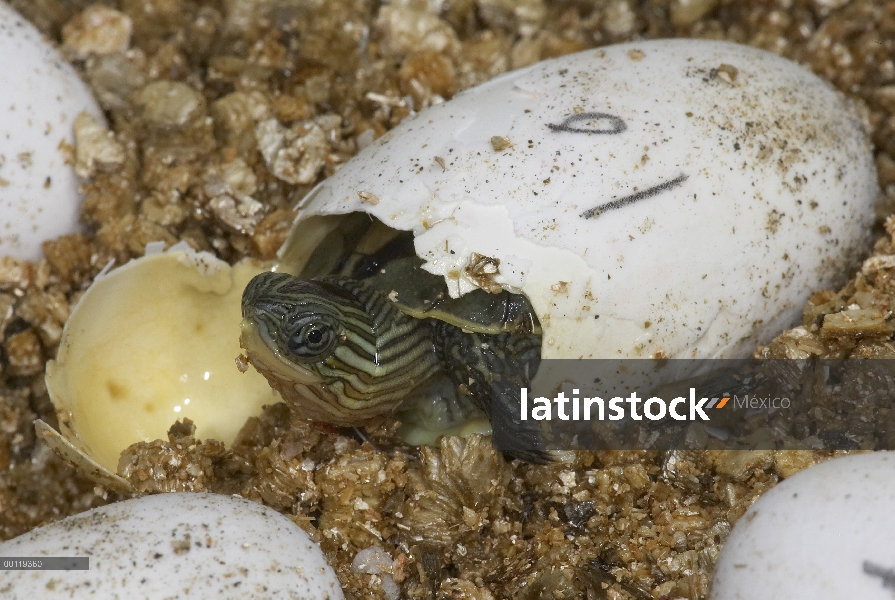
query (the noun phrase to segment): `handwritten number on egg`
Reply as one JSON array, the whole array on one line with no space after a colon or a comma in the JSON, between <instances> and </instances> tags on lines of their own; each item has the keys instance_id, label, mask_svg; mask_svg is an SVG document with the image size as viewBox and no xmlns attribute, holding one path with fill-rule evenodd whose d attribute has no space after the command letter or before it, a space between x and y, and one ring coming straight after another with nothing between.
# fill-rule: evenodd
<instances>
[{"instance_id":1,"label":"handwritten number on egg","mask_svg":"<svg viewBox=\"0 0 895 600\"><path fill-rule=\"evenodd\" d=\"M622 133L627 129L627 125L620 117L602 112L584 112L571 115L559 124L547 124L548 128L555 132L598 134L606 134L613 135ZM674 178L651 187L611 201L581 213L581 218L595 218L606 212L624 207L643 199L652 197L666 190L671 189L681 184L689 177L685 173ZM580 123L585 126L575 126Z\"/></svg>"},{"instance_id":2,"label":"handwritten number on egg","mask_svg":"<svg viewBox=\"0 0 895 600\"><path fill-rule=\"evenodd\" d=\"M624 207L634 203L640 200L652 197L662 192L678 186L688 179L688 175L682 174L677 177L646 189L616 199L583 212L580 216L585 219L590 218L595 218L606 212Z\"/></svg>"},{"instance_id":3,"label":"handwritten number on egg","mask_svg":"<svg viewBox=\"0 0 895 600\"><path fill-rule=\"evenodd\" d=\"M556 132L599 134L608 134L612 135L622 133L627 129L627 125L621 118L607 113L597 112L585 112L572 115L568 117L560 124L547 124L547 127Z\"/></svg>"},{"instance_id":4,"label":"handwritten number on egg","mask_svg":"<svg viewBox=\"0 0 895 600\"><path fill-rule=\"evenodd\" d=\"M884 588L895 589L895 569L889 569L866 560L862 563L862 569L865 575L880 577Z\"/></svg>"}]
</instances>

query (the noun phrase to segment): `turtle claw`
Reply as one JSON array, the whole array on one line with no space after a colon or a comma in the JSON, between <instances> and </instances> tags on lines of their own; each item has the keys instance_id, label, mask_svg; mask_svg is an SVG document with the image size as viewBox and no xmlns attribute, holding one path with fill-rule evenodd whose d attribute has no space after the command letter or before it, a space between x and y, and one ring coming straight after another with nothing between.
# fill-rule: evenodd
<instances>
[{"instance_id":1,"label":"turtle claw","mask_svg":"<svg viewBox=\"0 0 895 600\"><path fill-rule=\"evenodd\" d=\"M506 332L494 335L464 331L447 323L438 322L435 331L435 343L447 372L459 389L487 414L492 426L494 447L512 457L528 462L539 464L553 462L552 454L546 449L546 439L540 422L522 420L520 412L521 388L529 387L530 379L536 373L540 358L541 335L532 334L517 334Z\"/></svg>"},{"instance_id":2,"label":"turtle claw","mask_svg":"<svg viewBox=\"0 0 895 600\"><path fill-rule=\"evenodd\" d=\"M490 386L491 390L491 406L490 417L493 433L492 442L495 448L514 458L534 464L546 464L555 461L554 453L547 449L544 433L540 422L521 420L519 408L521 387L517 383L492 381Z\"/></svg>"}]
</instances>

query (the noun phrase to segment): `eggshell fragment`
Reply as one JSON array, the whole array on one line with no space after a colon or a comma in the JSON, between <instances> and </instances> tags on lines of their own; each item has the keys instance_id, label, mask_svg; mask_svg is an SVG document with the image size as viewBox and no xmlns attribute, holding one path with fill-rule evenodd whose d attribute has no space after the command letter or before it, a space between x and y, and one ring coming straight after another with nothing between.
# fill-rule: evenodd
<instances>
[{"instance_id":1,"label":"eggshell fragment","mask_svg":"<svg viewBox=\"0 0 895 600\"><path fill-rule=\"evenodd\" d=\"M793 600L813 600L851 598L890 600L895 579L895 547L892 543L895 520L891 514L895 501L895 452L879 452L838 458L806 469L785 480L765 494L740 518L726 541L717 565L711 596L712 600L743 600L777 598Z\"/></svg>"},{"instance_id":2,"label":"eggshell fragment","mask_svg":"<svg viewBox=\"0 0 895 600\"><path fill-rule=\"evenodd\" d=\"M53 47L45 41L38 30L4 2L0 2L0 56L4 56L2 100L0 106L0 254L33 261L42 257L41 244L45 241L78 230L79 203L78 181L70 164L74 141L72 129L74 118L85 111L102 122L102 114L88 89Z\"/></svg>"},{"instance_id":3,"label":"eggshell fragment","mask_svg":"<svg viewBox=\"0 0 895 600\"><path fill-rule=\"evenodd\" d=\"M253 371L239 373L233 360L241 353L238 342L241 293L247 282L263 268L249 261L232 267L209 254L194 252L184 245L167 252L144 257L98 278L78 303L66 325L56 360L47 363L47 387L60 417L60 431L71 444L114 475L121 452L135 442L165 439L168 428L178 419L189 418L195 422L197 437L231 443L247 418L258 414L262 406L280 401L261 375ZM71 454L58 439L50 443L63 455ZM87 473L97 470L93 465L83 464Z\"/></svg>"},{"instance_id":4,"label":"eggshell fragment","mask_svg":"<svg viewBox=\"0 0 895 600\"><path fill-rule=\"evenodd\" d=\"M299 271L308 248L329 225L324 216L363 211L398 229L414 231L417 253L427 261L424 269L443 276L453 297L482 285L466 272L475 253L500 262L491 282L528 295L544 327L543 358L741 358L795 320L810 293L841 281L867 245L877 187L872 155L857 110L826 83L792 62L750 47L704 40L656 40L608 47L551 60L507 74L424 111L367 147L305 199L291 241L283 248L283 269Z\"/></svg>"},{"instance_id":5,"label":"eggshell fragment","mask_svg":"<svg viewBox=\"0 0 895 600\"><path fill-rule=\"evenodd\" d=\"M6 570L0 583L0 595L8 600L43 598L215 598L226 599L265 598L337 600L344 597L334 573L321 552L304 531L276 511L241 498L209 494L172 493L144 497L108 505L42 527L0 545L2 557L89 557L89 570L60 571Z\"/></svg>"}]
</instances>

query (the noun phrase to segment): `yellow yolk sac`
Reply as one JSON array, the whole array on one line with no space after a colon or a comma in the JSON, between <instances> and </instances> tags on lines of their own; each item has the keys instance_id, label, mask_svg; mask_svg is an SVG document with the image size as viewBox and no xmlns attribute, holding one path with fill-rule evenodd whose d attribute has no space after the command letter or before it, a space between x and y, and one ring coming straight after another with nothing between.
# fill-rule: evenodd
<instances>
[{"instance_id":1,"label":"yellow yolk sac","mask_svg":"<svg viewBox=\"0 0 895 600\"><path fill-rule=\"evenodd\" d=\"M262 406L280 401L261 376L252 370L241 374L233 362L239 354L240 297L248 280L264 269L249 260L232 267L206 253L198 253L186 248L178 248L136 260L97 279L78 304L66 325L57 359L48 364L46 382L59 417L61 437L44 424L37 429L55 449L90 472L104 469L115 474L121 452L135 442L165 439L167 430L178 419L189 418L197 425L196 436L231 443L246 419L259 413Z\"/></svg>"}]
</instances>

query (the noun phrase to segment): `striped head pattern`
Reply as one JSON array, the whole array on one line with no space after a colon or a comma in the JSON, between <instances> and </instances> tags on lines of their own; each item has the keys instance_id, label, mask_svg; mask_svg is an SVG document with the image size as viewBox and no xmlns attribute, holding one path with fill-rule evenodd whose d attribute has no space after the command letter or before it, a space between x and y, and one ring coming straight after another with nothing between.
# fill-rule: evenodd
<instances>
[{"instance_id":1,"label":"striped head pattern","mask_svg":"<svg viewBox=\"0 0 895 600\"><path fill-rule=\"evenodd\" d=\"M267 272L252 278L244 292L242 302L243 321L240 342L252 364L299 414L309 419L343 425L357 425L370 418L393 411L408 392L430 376L437 368L430 327L424 322L408 317L395 308L387 298L357 281L330 279L307 281L287 274Z\"/></svg>"}]
</instances>

